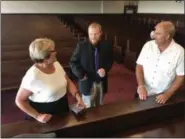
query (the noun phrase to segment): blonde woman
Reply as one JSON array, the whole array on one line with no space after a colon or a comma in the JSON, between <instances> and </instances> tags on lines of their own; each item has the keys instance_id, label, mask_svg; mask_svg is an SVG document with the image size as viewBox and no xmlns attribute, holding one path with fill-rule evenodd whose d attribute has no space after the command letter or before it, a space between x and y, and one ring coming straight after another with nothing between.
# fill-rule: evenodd
<instances>
[{"instance_id":1,"label":"blonde woman","mask_svg":"<svg viewBox=\"0 0 185 139\"><path fill-rule=\"evenodd\" d=\"M42 123L46 123L51 119L52 115L61 115L68 112L69 109L67 97L67 90L76 98L79 106L86 107L82 100L78 92L76 87L73 83L67 76L63 68L60 64L56 59L56 55L55 44L52 40L45 38L40 38L35 40L30 44L29 49L30 56L34 63L27 71L23 78L15 100L17 106L29 116L33 117L38 121Z\"/></svg>"}]
</instances>

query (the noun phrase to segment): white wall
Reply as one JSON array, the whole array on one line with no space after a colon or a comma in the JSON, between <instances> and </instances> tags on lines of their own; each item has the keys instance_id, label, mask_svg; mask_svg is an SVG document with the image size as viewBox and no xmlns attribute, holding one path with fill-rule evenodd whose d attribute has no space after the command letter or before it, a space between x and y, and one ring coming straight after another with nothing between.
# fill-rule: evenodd
<instances>
[{"instance_id":1,"label":"white wall","mask_svg":"<svg viewBox=\"0 0 185 139\"><path fill-rule=\"evenodd\" d=\"M138 4L138 13L167 13L180 14L184 14L184 1L183 1L179 3L175 2L175 0L170 0L172 1L139 1Z\"/></svg>"},{"instance_id":2,"label":"white wall","mask_svg":"<svg viewBox=\"0 0 185 139\"><path fill-rule=\"evenodd\" d=\"M100 13L101 5L101 1L1 1L1 13Z\"/></svg>"},{"instance_id":3,"label":"white wall","mask_svg":"<svg viewBox=\"0 0 185 139\"><path fill-rule=\"evenodd\" d=\"M123 13L124 11L124 1L120 1L122 0L118 1L103 1L103 13Z\"/></svg>"},{"instance_id":4,"label":"white wall","mask_svg":"<svg viewBox=\"0 0 185 139\"><path fill-rule=\"evenodd\" d=\"M124 11L124 4L128 4L130 2L128 1L121 0L113 1L100 0L98 1L45 1L42 0L38 1L1 1L1 13L123 13ZM136 3L134 2L136 1L132 1L132 4Z\"/></svg>"},{"instance_id":5,"label":"white wall","mask_svg":"<svg viewBox=\"0 0 185 139\"><path fill-rule=\"evenodd\" d=\"M129 3L129 1L119 0L111 1L102 0L96 1L90 0L92 1L45 1L41 0L39 1L1 1L1 13L123 13L124 9L124 5ZM138 13L166 13L183 14L184 12L184 1L180 3L176 3L175 0L167 1L144 1L140 0L142 1L130 1L132 4L136 4L136 6L138 2Z\"/></svg>"}]
</instances>

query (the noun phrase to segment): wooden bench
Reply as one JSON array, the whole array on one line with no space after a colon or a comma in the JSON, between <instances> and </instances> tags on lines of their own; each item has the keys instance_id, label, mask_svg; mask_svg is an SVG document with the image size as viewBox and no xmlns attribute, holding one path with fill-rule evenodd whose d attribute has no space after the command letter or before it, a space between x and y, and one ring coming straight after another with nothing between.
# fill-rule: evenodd
<instances>
[{"instance_id":1,"label":"wooden bench","mask_svg":"<svg viewBox=\"0 0 185 139\"><path fill-rule=\"evenodd\" d=\"M129 131L130 132L124 133L124 132L114 136L114 137L118 138L184 138L185 136L185 122L184 117L179 117L177 118L164 120L163 122L157 124L153 124L148 126L142 126L137 129Z\"/></svg>"},{"instance_id":2,"label":"wooden bench","mask_svg":"<svg viewBox=\"0 0 185 139\"><path fill-rule=\"evenodd\" d=\"M123 133L132 129L136 129L141 126L146 125L155 124L153 123L158 123L166 119L171 119L175 117L184 116L184 106L185 100L184 89L175 94L169 101L168 103L164 104L157 104L155 101L156 96L150 96L146 101L142 101L138 99L128 102L118 102L116 103L103 105L99 107L87 109L86 113L83 117L77 118L70 112L66 117L53 117L51 121L46 124L42 124L34 120L30 121L25 121L25 120L9 124L2 125L1 129L1 133L2 137L12 137L16 135L27 133L46 133L55 132L58 137L110 137L119 133Z\"/></svg>"},{"instance_id":3,"label":"wooden bench","mask_svg":"<svg viewBox=\"0 0 185 139\"><path fill-rule=\"evenodd\" d=\"M2 81L1 90L15 88L17 88L20 84L23 76L33 63L30 58L29 53L29 46L31 42L36 38L41 37L48 37L55 41L57 56L58 61L64 66L68 65L70 58L76 46L78 40L73 35L68 28L65 27L60 20L56 15L24 15L20 14L16 15L10 15L2 14L2 37L1 41L2 59Z\"/></svg>"}]
</instances>

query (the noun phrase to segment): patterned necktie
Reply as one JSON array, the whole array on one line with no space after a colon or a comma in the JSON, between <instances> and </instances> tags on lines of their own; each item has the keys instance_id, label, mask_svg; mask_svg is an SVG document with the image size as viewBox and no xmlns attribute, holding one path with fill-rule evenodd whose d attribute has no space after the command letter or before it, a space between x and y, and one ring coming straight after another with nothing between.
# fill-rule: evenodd
<instances>
[{"instance_id":1,"label":"patterned necktie","mask_svg":"<svg viewBox=\"0 0 185 139\"><path fill-rule=\"evenodd\" d=\"M95 70L97 71L99 68L99 59L98 50L99 49L95 48L95 55L94 53L95 59Z\"/></svg>"}]
</instances>

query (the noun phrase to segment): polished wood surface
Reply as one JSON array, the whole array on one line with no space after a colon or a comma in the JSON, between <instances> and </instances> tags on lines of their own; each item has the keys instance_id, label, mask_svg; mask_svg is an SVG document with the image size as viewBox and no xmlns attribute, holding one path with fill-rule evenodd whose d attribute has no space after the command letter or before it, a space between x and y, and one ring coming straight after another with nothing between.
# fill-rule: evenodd
<instances>
[{"instance_id":1,"label":"polished wood surface","mask_svg":"<svg viewBox=\"0 0 185 139\"><path fill-rule=\"evenodd\" d=\"M28 14L30 15L22 14L17 14L13 15L7 14L3 14L1 15L2 27L1 42L6 45L10 44L28 44L33 40L36 38L41 37L47 37L51 38L55 41L62 41L72 37L70 32L69 29L64 26L57 17L56 15L36 15Z\"/></svg>"},{"instance_id":2,"label":"polished wood surface","mask_svg":"<svg viewBox=\"0 0 185 139\"><path fill-rule=\"evenodd\" d=\"M140 127L137 129L129 131L130 132L119 134L111 137L122 138L160 138L184 138L185 136L185 121L184 117L178 117L180 118L169 119L158 124L155 124L147 126Z\"/></svg>"},{"instance_id":3,"label":"polished wood surface","mask_svg":"<svg viewBox=\"0 0 185 139\"><path fill-rule=\"evenodd\" d=\"M158 122L165 119L170 118L168 119L175 117L184 115L184 106L185 98L182 90L177 96L173 96L169 102L163 105L155 103L155 96L150 96L147 101L142 101L137 99L130 102L120 102L111 104L107 104L99 107L88 109L87 110L84 116L79 118L75 118L73 114L69 113L67 117L54 117L49 123L45 124L41 124L34 120L32 121L27 121L23 120L15 123L2 125L2 137L11 137L19 134L26 133L40 133L55 132L61 137L107 137L117 133L121 133L122 131L126 131L130 129L140 127L138 126L146 125ZM107 132L101 132L105 130Z\"/></svg>"}]
</instances>

